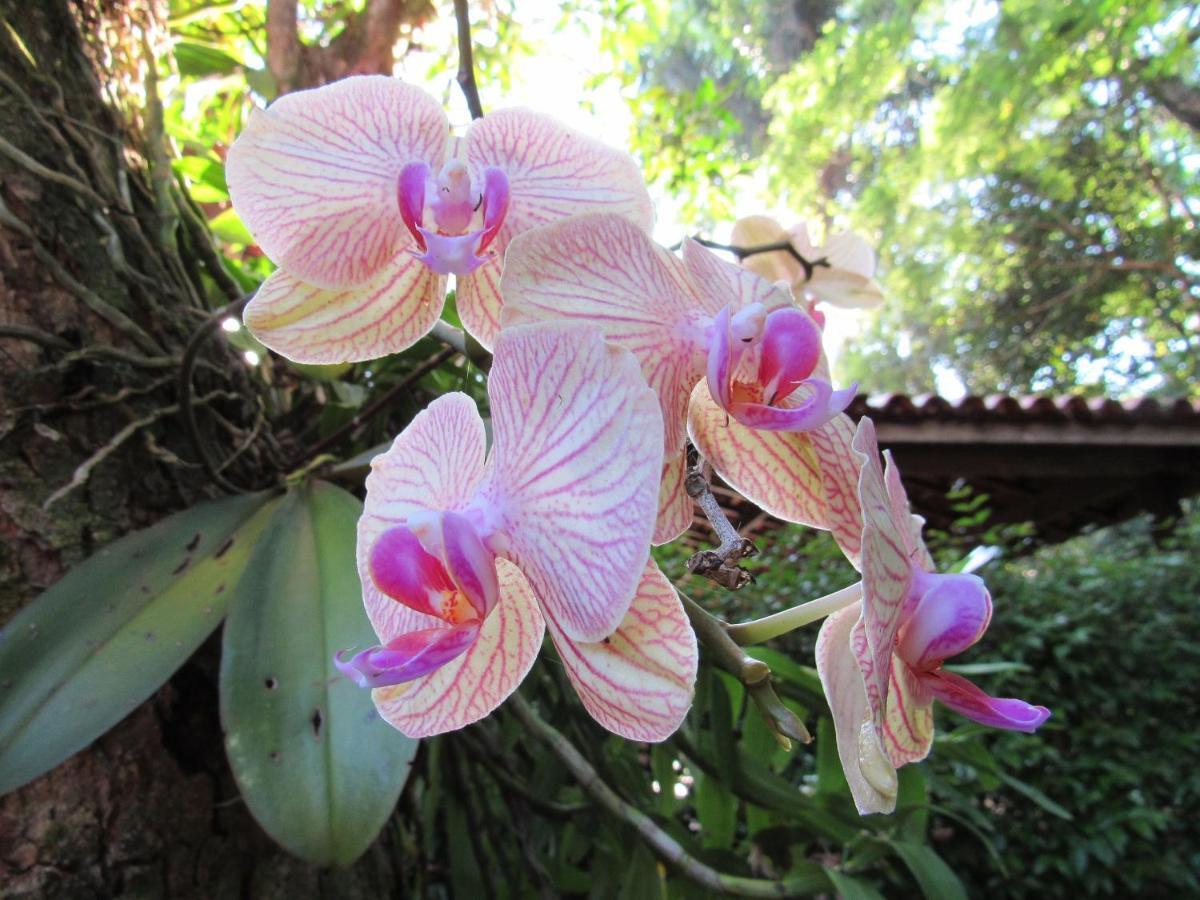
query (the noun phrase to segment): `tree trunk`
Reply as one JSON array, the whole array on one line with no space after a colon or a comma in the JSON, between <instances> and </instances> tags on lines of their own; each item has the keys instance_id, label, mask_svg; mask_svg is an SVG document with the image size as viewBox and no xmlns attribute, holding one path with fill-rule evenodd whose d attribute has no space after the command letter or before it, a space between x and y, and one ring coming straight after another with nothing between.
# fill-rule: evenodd
<instances>
[{"instance_id":1,"label":"tree trunk","mask_svg":"<svg viewBox=\"0 0 1200 900\"><path fill-rule=\"evenodd\" d=\"M161 35L162 10L135 0L43 1L0 0L0 386L0 626L69 567L112 540L213 492L173 409L179 359L191 333L238 290L213 253L207 232L171 177L154 97L155 75L146 65ZM388 829L364 859L346 872L322 872L285 854L257 827L241 802L225 759L217 710L217 640L213 639L155 696L100 740L42 778L0 800L0 892L6 897L267 897L388 895L400 878L395 829ZM235 357L213 340L197 379L197 392L223 390L221 417L204 420L213 446L231 446L254 418L256 389ZM226 475L239 484L259 483L270 469L273 440L269 434L258 437ZM146 421L121 443L112 443L128 424ZM110 443L112 452L97 460L96 450Z\"/></svg>"}]
</instances>

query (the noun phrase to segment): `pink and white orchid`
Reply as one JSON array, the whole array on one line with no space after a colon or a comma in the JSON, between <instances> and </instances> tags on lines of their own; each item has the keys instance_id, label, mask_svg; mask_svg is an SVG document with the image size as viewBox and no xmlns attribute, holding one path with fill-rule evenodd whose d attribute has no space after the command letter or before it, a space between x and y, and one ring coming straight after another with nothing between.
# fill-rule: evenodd
<instances>
[{"instance_id":1,"label":"pink and white orchid","mask_svg":"<svg viewBox=\"0 0 1200 900\"><path fill-rule=\"evenodd\" d=\"M501 110L472 123L462 140L451 139L448 119L437 101L420 89L386 76L356 76L316 89L288 94L254 115L228 152L227 176L234 207L264 251L279 266L245 309L245 323L264 344L293 360L310 363L350 362L374 358L404 349L429 332L441 314L448 275L456 276L458 313L466 329L488 348L496 340L502 303L498 286L504 251L514 236L538 225L580 212L601 210L624 216L639 227L649 228L653 210L640 173L631 158L528 109Z\"/></svg>"},{"instance_id":2,"label":"pink and white orchid","mask_svg":"<svg viewBox=\"0 0 1200 900\"><path fill-rule=\"evenodd\" d=\"M485 459L485 428L472 400L457 392L438 397L373 463L358 532L358 560L366 609L383 645L337 659L341 669L373 693L380 714L408 736L421 737L460 728L490 713L516 688L532 664L546 628L587 709L606 728L636 740L662 740L677 728L691 703L697 662L697 644L677 594L648 557L661 465L662 415L631 354L605 343L598 329L562 323L507 329L498 338L488 383L493 445Z\"/></svg>"},{"instance_id":3,"label":"pink and white orchid","mask_svg":"<svg viewBox=\"0 0 1200 900\"><path fill-rule=\"evenodd\" d=\"M788 288L770 283L720 258L693 241L684 241L681 258L656 245L644 232L617 216L596 214L566 220L522 234L510 246L501 283L506 300L505 326L559 319L583 320L600 326L609 340L634 352L664 412L666 460L656 544L674 539L691 522L691 502L682 487L689 404L692 412L693 439L720 474L750 499L786 519L795 506L769 503L775 495L790 497L799 489L815 496L793 520L826 527L819 472L805 434L830 423L851 401L855 389L833 391L821 353L819 325L793 304ZM709 420L714 414L723 422L736 422L741 432L789 435L802 449L791 459L753 459L747 479L727 478L726 455L709 452ZM756 477L775 485L772 491L756 491Z\"/></svg>"},{"instance_id":4,"label":"pink and white orchid","mask_svg":"<svg viewBox=\"0 0 1200 900\"><path fill-rule=\"evenodd\" d=\"M922 520L912 515L899 474L888 453L886 473L881 465L872 421L863 418L853 439L853 449L861 461L858 492L862 511L861 562L863 599L831 615L822 626L816 648L817 667L834 719L839 755L859 813L892 812L896 799L896 768L923 759L930 749L934 732L932 706L935 699L971 720L994 727L1031 733L1051 715L1048 709L1017 699L994 699L966 679L943 669L943 662L979 641L991 620L992 602L983 580L972 574L938 574L920 536Z\"/></svg>"},{"instance_id":5,"label":"pink and white orchid","mask_svg":"<svg viewBox=\"0 0 1200 900\"><path fill-rule=\"evenodd\" d=\"M883 290L873 278L876 264L874 251L863 238L851 232L834 233L823 246L814 245L809 235L807 225L802 223L787 231L776 221L766 216L757 215L738 220L733 227L731 241L734 246L747 247L784 243L790 244L809 265L805 265L787 250L770 251L746 257L742 265L770 281L783 281L790 285L798 298L804 296L842 308L868 308L880 305L884 298Z\"/></svg>"}]
</instances>

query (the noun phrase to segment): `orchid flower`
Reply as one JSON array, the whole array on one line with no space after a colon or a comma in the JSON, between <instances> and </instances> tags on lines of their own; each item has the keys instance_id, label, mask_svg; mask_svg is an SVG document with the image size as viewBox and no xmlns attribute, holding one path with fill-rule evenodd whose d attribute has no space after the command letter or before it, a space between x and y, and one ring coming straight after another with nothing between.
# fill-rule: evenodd
<instances>
[{"instance_id":1,"label":"orchid flower","mask_svg":"<svg viewBox=\"0 0 1200 900\"><path fill-rule=\"evenodd\" d=\"M822 301L841 308L869 308L883 303L883 290L874 279L875 255L869 244L858 235L850 232L835 233L824 246L813 245L806 224L798 224L788 232L773 219L760 215L739 219L733 227L731 241L734 246L747 247L788 242L810 264L807 268L793 255L784 249L744 257L743 266L770 281L784 281L791 286L797 297L808 295L815 301Z\"/></svg>"},{"instance_id":2,"label":"orchid flower","mask_svg":"<svg viewBox=\"0 0 1200 900\"><path fill-rule=\"evenodd\" d=\"M921 519L912 515L899 474L888 453L886 473L880 463L873 422L862 418L851 446L861 461L858 491L862 512L861 562L863 599L831 615L821 627L816 648L817 667L833 716L840 758L859 813L892 812L896 801L896 768L926 757L934 736L932 705L935 699L975 722L1003 729L1032 732L1051 715L1048 709L1017 699L994 699L965 678L943 669L943 662L975 644L987 629L992 613L992 600L981 578L970 574L938 574L920 536Z\"/></svg>"},{"instance_id":3,"label":"orchid flower","mask_svg":"<svg viewBox=\"0 0 1200 900\"><path fill-rule=\"evenodd\" d=\"M492 113L472 124L462 140L453 139L442 106L422 90L387 76L356 76L313 90L290 93L254 114L229 151L226 170L233 205L265 253L280 267L261 287L243 314L247 326L265 345L291 359L308 363L350 362L374 358L402 350L430 331L442 312L447 275L455 275L458 313L466 329L488 348L495 341L502 302L498 288L503 253L515 234L580 211L602 210L625 216L640 227L649 228L653 210L641 176L632 159L531 110L511 109Z\"/></svg>"},{"instance_id":4,"label":"orchid flower","mask_svg":"<svg viewBox=\"0 0 1200 900\"><path fill-rule=\"evenodd\" d=\"M570 678L589 712L606 728L636 740L662 740L677 728L690 705L697 665L696 640L675 590L648 558L661 463L661 413L631 354L605 343L598 329L564 323L507 329L498 337L488 384L493 445L485 460L485 427L472 400L459 392L440 396L398 436L390 449L373 461L358 536L358 562L366 609L382 644L352 655L338 654L338 667L364 687L370 687L381 715L406 735L420 737L457 729L488 715L515 689L530 669L547 629Z\"/></svg>"},{"instance_id":5,"label":"orchid flower","mask_svg":"<svg viewBox=\"0 0 1200 900\"><path fill-rule=\"evenodd\" d=\"M827 528L824 500L790 505L770 502L776 495L790 499L797 491L823 498L817 462L806 435L830 423L851 401L855 389L833 390L820 349L820 328L803 311L794 307L788 290L723 260L693 241L684 241L681 258L654 244L646 234L616 215L592 214L558 222L520 235L510 246L500 287L506 299L504 326L562 319L584 320L600 326L609 340L633 352L664 410L666 459L655 543L671 541L691 523L691 500L683 490L688 413L691 406L694 440L724 478L753 501L786 518ZM800 448L772 461L758 456L732 468L746 476L738 481L727 477L726 456L709 452L708 421L714 412L721 421L736 423L740 433L777 435Z\"/></svg>"}]
</instances>

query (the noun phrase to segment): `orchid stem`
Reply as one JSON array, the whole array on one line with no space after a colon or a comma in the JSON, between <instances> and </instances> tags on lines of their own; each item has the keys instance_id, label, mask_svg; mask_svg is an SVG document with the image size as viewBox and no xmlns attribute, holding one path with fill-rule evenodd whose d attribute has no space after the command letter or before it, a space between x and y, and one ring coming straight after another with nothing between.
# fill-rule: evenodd
<instances>
[{"instance_id":1,"label":"orchid stem","mask_svg":"<svg viewBox=\"0 0 1200 900\"><path fill-rule=\"evenodd\" d=\"M750 246L742 246L725 244L697 236L692 238L697 243L707 248L726 251L734 255L739 262L751 256L772 252L785 252L792 256L804 269L806 280L812 279L815 268L820 267L829 268L830 264L827 259L823 257L816 260L809 260L801 254L789 240L785 240Z\"/></svg>"},{"instance_id":2,"label":"orchid stem","mask_svg":"<svg viewBox=\"0 0 1200 900\"><path fill-rule=\"evenodd\" d=\"M771 682L771 672L768 665L747 655L728 633L730 626L713 616L685 593L678 591L681 601L698 638L718 666L736 677L744 685L781 746L790 750L792 739L807 744L812 738L805 726L795 714L781 702Z\"/></svg>"},{"instance_id":3,"label":"orchid stem","mask_svg":"<svg viewBox=\"0 0 1200 900\"><path fill-rule=\"evenodd\" d=\"M733 592L753 582L753 576L739 565L740 560L755 555L757 550L753 542L740 536L729 522L723 510L713 494L708 479L705 474L706 464L701 459L695 467L686 474L685 491L699 506L709 521L720 543L716 549L700 551L687 560L687 568L694 574L701 575Z\"/></svg>"},{"instance_id":4,"label":"orchid stem","mask_svg":"<svg viewBox=\"0 0 1200 900\"><path fill-rule=\"evenodd\" d=\"M457 74L457 80L465 96L472 119L481 119L484 114L474 74L473 55L468 4L467 0L454 0L454 5L457 29L457 39L459 55L459 66Z\"/></svg>"},{"instance_id":5,"label":"orchid stem","mask_svg":"<svg viewBox=\"0 0 1200 900\"><path fill-rule=\"evenodd\" d=\"M862 582L860 581L828 595L753 621L725 626L726 633L739 647L759 644L825 618L862 598Z\"/></svg>"},{"instance_id":6,"label":"orchid stem","mask_svg":"<svg viewBox=\"0 0 1200 900\"><path fill-rule=\"evenodd\" d=\"M690 855L677 841L664 831L647 815L626 801L604 782L595 769L568 738L538 716L532 705L517 692L508 701L509 707L532 735L549 747L562 762L586 792L610 813L636 830L658 856L669 863L690 880L716 894L749 897L790 897L807 896L829 888L825 876L816 872L779 881L772 881L734 876L718 872Z\"/></svg>"}]
</instances>

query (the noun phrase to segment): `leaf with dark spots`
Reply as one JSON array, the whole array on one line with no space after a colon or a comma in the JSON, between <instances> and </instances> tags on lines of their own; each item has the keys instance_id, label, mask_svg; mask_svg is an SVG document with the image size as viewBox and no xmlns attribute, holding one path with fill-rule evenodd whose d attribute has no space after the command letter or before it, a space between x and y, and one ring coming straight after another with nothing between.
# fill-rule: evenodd
<instances>
[{"instance_id":1,"label":"leaf with dark spots","mask_svg":"<svg viewBox=\"0 0 1200 900\"><path fill-rule=\"evenodd\" d=\"M76 567L14 617L0 639L0 671L11 675L12 686L0 694L0 795L29 782L96 739L158 689L220 623L226 606L217 600L204 607L195 598L209 596L217 583L233 583L243 571L256 535L263 529L277 501L266 493L227 498L197 505L109 545ZM218 560L214 555L218 546L236 534L245 552L230 553ZM192 541L200 535L184 565L178 565L178 550Z\"/></svg>"},{"instance_id":2,"label":"leaf with dark spots","mask_svg":"<svg viewBox=\"0 0 1200 900\"><path fill-rule=\"evenodd\" d=\"M185 559L172 571L171 575L177 575L183 572L187 568L191 561L191 556L183 558Z\"/></svg>"},{"instance_id":3,"label":"leaf with dark spots","mask_svg":"<svg viewBox=\"0 0 1200 900\"><path fill-rule=\"evenodd\" d=\"M319 741L321 737L321 731L323 723L323 717L319 708L314 711L310 721L315 738L316 737Z\"/></svg>"},{"instance_id":4,"label":"leaf with dark spots","mask_svg":"<svg viewBox=\"0 0 1200 900\"><path fill-rule=\"evenodd\" d=\"M185 549L189 554L195 551L196 547L199 545L201 538L201 534L197 532L188 543L185 548Z\"/></svg>"},{"instance_id":5,"label":"leaf with dark spots","mask_svg":"<svg viewBox=\"0 0 1200 900\"><path fill-rule=\"evenodd\" d=\"M235 541L234 537L230 536L219 546L214 555L214 558L219 559L225 555L233 546Z\"/></svg>"}]
</instances>

